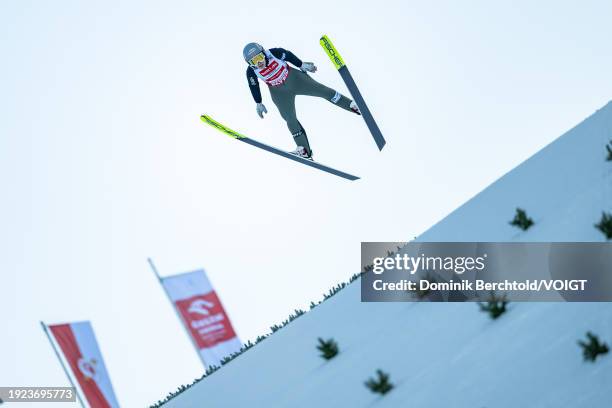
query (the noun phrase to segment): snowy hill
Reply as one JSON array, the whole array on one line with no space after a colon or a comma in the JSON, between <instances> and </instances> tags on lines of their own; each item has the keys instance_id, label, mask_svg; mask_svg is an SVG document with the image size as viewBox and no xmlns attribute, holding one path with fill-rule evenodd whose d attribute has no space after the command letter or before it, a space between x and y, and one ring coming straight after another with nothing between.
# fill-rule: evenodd
<instances>
[{"instance_id":1,"label":"snowy hill","mask_svg":"<svg viewBox=\"0 0 612 408\"><path fill-rule=\"evenodd\" d=\"M331 298L168 402L167 407L463 407L608 407L612 399L612 356L608 354L594 363L584 363L577 343L589 329L608 343L612 343L612 303L511 303L508 312L496 321L490 319L473 303L360 303L360 284L352 284ZM498 180L420 236L418 241L604 241L604 236L593 226L600 218L603 211L612 211L612 162L605 162L605 146L612 138L612 102ZM378 368L388 373L396 387L384 396L371 393L363 384ZM333 338L338 342L341 354L327 362L319 357L316 347L318 337ZM507 224L517 207L525 208L535 222L535 226L523 233Z\"/></svg>"}]
</instances>

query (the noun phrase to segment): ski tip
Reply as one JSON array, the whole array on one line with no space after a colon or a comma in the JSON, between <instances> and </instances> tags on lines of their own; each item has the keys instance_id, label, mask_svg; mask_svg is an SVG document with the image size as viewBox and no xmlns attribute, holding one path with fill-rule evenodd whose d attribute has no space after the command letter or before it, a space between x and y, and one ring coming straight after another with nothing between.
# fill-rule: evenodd
<instances>
[{"instance_id":1,"label":"ski tip","mask_svg":"<svg viewBox=\"0 0 612 408\"><path fill-rule=\"evenodd\" d=\"M342 58L327 35L323 35L320 39L320 44L323 48L334 65L338 69L342 68L345 64Z\"/></svg>"},{"instance_id":2,"label":"ski tip","mask_svg":"<svg viewBox=\"0 0 612 408\"><path fill-rule=\"evenodd\" d=\"M201 114L200 117L201 121L215 128L225 134L233 138L238 139L245 139L245 136L233 130L228 128L210 117L210 116L205 114Z\"/></svg>"}]
</instances>

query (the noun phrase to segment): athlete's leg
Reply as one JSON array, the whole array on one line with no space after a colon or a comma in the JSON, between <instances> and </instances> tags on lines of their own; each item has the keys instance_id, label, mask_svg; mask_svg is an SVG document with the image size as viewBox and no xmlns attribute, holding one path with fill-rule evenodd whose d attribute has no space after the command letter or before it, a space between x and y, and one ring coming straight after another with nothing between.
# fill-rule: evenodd
<instances>
[{"instance_id":1,"label":"athlete's leg","mask_svg":"<svg viewBox=\"0 0 612 408\"><path fill-rule=\"evenodd\" d=\"M353 112L350 106L352 100L332 89L318 82L308 75L300 71L296 70L290 73L297 77L296 86L296 90L297 94L319 97L323 98L344 109Z\"/></svg>"},{"instance_id":2,"label":"athlete's leg","mask_svg":"<svg viewBox=\"0 0 612 408\"><path fill-rule=\"evenodd\" d=\"M295 94L292 92L288 92L289 89L279 89L272 87L270 89L271 96L273 101L277 107L282 118L285 120L297 146L305 147L310 156L311 151L307 136L305 131L297 119L295 107Z\"/></svg>"}]
</instances>

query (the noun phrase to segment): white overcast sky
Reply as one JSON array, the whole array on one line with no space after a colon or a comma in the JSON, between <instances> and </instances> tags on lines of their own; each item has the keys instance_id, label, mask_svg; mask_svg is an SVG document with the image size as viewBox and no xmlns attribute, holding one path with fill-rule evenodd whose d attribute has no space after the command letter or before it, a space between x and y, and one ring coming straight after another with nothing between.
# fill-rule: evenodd
<instances>
[{"instance_id":1,"label":"white overcast sky","mask_svg":"<svg viewBox=\"0 0 612 408\"><path fill-rule=\"evenodd\" d=\"M25 1L0 2L0 182L3 190L0 202L0 322L0 385L65 385L65 378L38 324L91 319L120 402L125 406L144 406L203 373L198 358L145 260L152 256L163 275L205 267L243 342L263 333L297 307L302 307L360 269L360 241L409 241L506 172L607 103L612 94L611 3L606 1L428 1L140 2ZM257 41L267 47L282 46L320 67L314 78L345 93L343 83L317 41L326 32L341 52L389 143L379 153L362 120L319 99L298 98L298 117L309 134L317 160L363 177L351 183L233 141L198 121L204 111L233 129L288 150L294 143L266 91L262 88L269 115L260 121L247 87L241 51L246 42Z\"/></svg>"}]
</instances>

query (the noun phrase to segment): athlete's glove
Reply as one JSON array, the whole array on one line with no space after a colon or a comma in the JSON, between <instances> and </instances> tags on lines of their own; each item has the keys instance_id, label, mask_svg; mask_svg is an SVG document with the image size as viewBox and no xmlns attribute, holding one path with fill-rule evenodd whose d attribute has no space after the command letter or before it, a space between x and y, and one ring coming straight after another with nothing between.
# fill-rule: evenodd
<instances>
[{"instance_id":1,"label":"athlete's glove","mask_svg":"<svg viewBox=\"0 0 612 408\"><path fill-rule=\"evenodd\" d=\"M300 68L301 71L304 72L311 72L313 73L317 71L317 67L311 62L303 62Z\"/></svg>"},{"instance_id":2,"label":"athlete's glove","mask_svg":"<svg viewBox=\"0 0 612 408\"><path fill-rule=\"evenodd\" d=\"M261 119L262 118L264 117L263 113L268 113L266 108L264 104L262 103L257 103L256 108L257 113Z\"/></svg>"}]
</instances>

